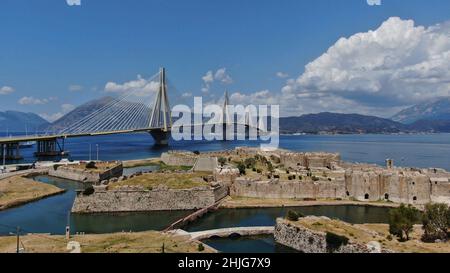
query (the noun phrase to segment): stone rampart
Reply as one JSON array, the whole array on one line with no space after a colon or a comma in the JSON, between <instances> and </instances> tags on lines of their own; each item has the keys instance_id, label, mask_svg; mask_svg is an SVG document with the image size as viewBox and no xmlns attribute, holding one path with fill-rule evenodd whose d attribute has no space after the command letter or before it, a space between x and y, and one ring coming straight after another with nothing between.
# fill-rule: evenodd
<instances>
[{"instance_id":1,"label":"stone rampart","mask_svg":"<svg viewBox=\"0 0 450 273\"><path fill-rule=\"evenodd\" d=\"M77 213L121 212L136 212L153 211L176 210L194 210L203 208L214 205L218 201L226 196L229 191L220 186L215 187L201 187L189 189L165 189L143 190L127 190L123 189L111 190L95 190L95 192L89 195L84 195L83 192L78 192L72 208L72 212Z\"/></svg>"}]
</instances>

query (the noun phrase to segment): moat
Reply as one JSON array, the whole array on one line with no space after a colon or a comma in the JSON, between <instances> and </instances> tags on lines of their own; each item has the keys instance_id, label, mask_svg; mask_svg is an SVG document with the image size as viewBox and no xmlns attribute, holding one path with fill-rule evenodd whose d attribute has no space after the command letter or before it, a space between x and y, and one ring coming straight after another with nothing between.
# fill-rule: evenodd
<instances>
[{"instance_id":1,"label":"moat","mask_svg":"<svg viewBox=\"0 0 450 273\"><path fill-rule=\"evenodd\" d=\"M64 234L66 225L68 221L68 215L76 195L75 190L82 189L87 185L78 182L46 176L36 176L35 180L55 185L68 190L63 194L59 195L0 212L0 235L8 235L11 230L8 226L20 226L26 233L41 233ZM162 230L179 218L188 215L191 211L157 211L146 213L83 214L70 214L70 224L72 232L96 233L94 234L128 231ZM287 208L260 208L258 209L221 209L207 215L184 227L188 231L196 231L229 227L258 226L270 226L275 224L275 219L286 214ZM311 207L288 208L300 212L306 215L327 216L331 218L337 218L352 223L387 223L388 208L357 206L315 206ZM292 250L275 243L272 236L257 236L253 237L230 239L209 239L204 242L224 252L288 252Z\"/></svg>"}]
</instances>

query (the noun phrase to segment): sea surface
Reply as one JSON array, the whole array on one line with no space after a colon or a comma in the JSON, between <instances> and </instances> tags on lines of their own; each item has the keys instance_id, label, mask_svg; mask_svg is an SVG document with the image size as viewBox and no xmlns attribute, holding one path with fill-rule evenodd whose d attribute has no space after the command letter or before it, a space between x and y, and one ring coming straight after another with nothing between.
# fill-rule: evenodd
<instances>
[{"instance_id":1,"label":"sea surface","mask_svg":"<svg viewBox=\"0 0 450 273\"><path fill-rule=\"evenodd\" d=\"M312 135L290 136L280 136L280 148L303 152L327 152L340 153L343 160L353 162L361 162L385 165L385 159L393 159L397 166L428 168L430 167L450 170L450 134L418 134L416 135ZM231 142L221 141L210 142L206 141L171 141L170 147L158 147L153 145L153 140L149 134L145 133L132 134L115 135L66 139L64 148L70 153L70 158L76 160L82 160L97 159L97 144L98 146L98 159L103 160L119 160L142 159L152 157L159 157L161 153L169 150L209 151L233 149L240 146L250 146L255 147L261 144L255 141L235 141ZM33 162L37 160L33 156L35 147L20 150L25 159L20 162Z\"/></svg>"}]
</instances>

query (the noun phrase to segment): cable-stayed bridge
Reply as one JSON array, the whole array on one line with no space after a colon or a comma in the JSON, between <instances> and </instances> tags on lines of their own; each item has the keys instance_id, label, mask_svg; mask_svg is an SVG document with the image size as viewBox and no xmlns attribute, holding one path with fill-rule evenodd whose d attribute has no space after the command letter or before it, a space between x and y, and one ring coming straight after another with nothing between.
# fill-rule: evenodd
<instances>
[{"instance_id":1,"label":"cable-stayed bridge","mask_svg":"<svg viewBox=\"0 0 450 273\"><path fill-rule=\"evenodd\" d=\"M169 87L165 69L161 68L159 72L146 81L143 85L138 88L134 86L129 86L124 90L120 89L120 95L116 98L110 98L104 105L79 119L68 124L64 128L52 133L47 133L43 135L15 136L0 138L0 154L1 158L13 160L21 159L20 150L20 144L25 142L36 141L36 149L35 156L39 157L65 155L65 140L69 138L92 136L146 132L150 133L154 139L157 145L168 145L168 141L173 127L168 91ZM223 109L224 109L223 116L221 123L224 129L233 122L225 110L229 102L227 93L225 93ZM203 126L203 124L191 125L194 126Z\"/></svg>"}]
</instances>

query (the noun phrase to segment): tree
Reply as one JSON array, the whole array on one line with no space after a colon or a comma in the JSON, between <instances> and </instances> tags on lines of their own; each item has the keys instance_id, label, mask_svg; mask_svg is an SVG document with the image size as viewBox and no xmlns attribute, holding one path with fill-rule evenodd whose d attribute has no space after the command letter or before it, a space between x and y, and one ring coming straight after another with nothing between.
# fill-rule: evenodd
<instances>
[{"instance_id":1,"label":"tree","mask_svg":"<svg viewBox=\"0 0 450 273\"><path fill-rule=\"evenodd\" d=\"M428 242L433 242L437 240L444 240L448 239L449 219L450 211L449 207L445 204L430 204L432 203L426 205L422 220L423 224L424 236L423 234L422 240Z\"/></svg>"},{"instance_id":2,"label":"tree","mask_svg":"<svg viewBox=\"0 0 450 273\"><path fill-rule=\"evenodd\" d=\"M246 159L245 159L244 163L248 169L251 169L255 167L256 165L256 160L253 158L248 158Z\"/></svg>"},{"instance_id":3,"label":"tree","mask_svg":"<svg viewBox=\"0 0 450 273\"><path fill-rule=\"evenodd\" d=\"M274 168L271 162L267 162L267 170L272 174L274 170Z\"/></svg>"},{"instance_id":4,"label":"tree","mask_svg":"<svg viewBox=\"0 0 450 273\"><path fill-rule=\"evenodd\" d=\"M299 217L298 213L294 211L290 210L287 213L286 218L287 220L292 221L298 221Z\"/></svg>"},{"instance_id":5,"label":"tree","mask_svg":"<svg viewBox=\"0 0 450 273\"><path fill-rule=\"evenodd\" d=\"M237 168L238 168L241 175L245 175L246 173L246 167L244 163L243 162L239 162Z\"/></svg>"},{"instance_id":6,"label":"tree","mask_svg":"<svg viewBox=\"0 0 450 273\"><path fill-rule=\"evenodd\" d=\"M218 160L219 164L222 166L224 166L226 164L227 160L226 158L222 157L221 156Z\"/></svg>"},{"instance_id":7,"label":"tree","mask_svg":"<svg viewBox=\"0 0 450 273\"><path fill-rule=\"evenodd\" d=\"M86 169L96 169L97 167L96 168L96 163L94 161L90 161L90 162L86 164Z\"/></svg>"},{"instance_id":8,"label":"tree","mask_svg":"<svg viewBox=\"0 0 450 273\"><path fill-rule=\"evenodd\" d=\"M406 206L402 203L401 206L397 208L391 209L389 213L389 232L393 235L399 237L400 241L407 241L411 238L409 236L412 231L414 226L420 219L420 214L419 210L414 207L410 205Z\"/></svg>"}]
</instances>

